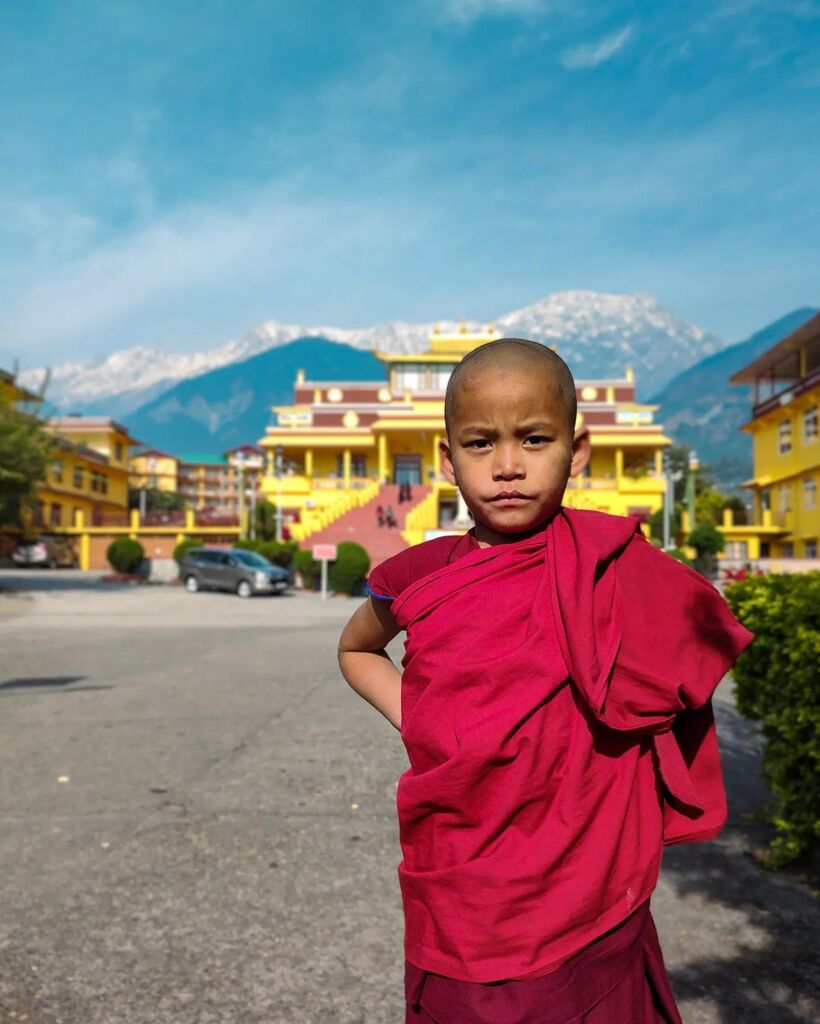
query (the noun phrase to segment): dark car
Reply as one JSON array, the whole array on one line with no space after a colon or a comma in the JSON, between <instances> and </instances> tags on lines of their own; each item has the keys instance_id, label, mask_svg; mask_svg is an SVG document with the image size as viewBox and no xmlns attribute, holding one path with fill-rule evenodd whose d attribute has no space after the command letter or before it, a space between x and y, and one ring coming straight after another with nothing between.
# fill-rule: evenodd
<instances>
[{"instance_id":1,"label":"dark car","mask_svg":"<svg viewBox=\"0 0 820 1024\"><path fill-rule=\"evenodd\" d=\"M77 566L77 559L73 546L67 538L55 536L44 535L33 539L21 539L17 544L11 555L12 560L16 566L37 566L45 568L69 567L73 568Z\"/></svg>"},{"instance_id":2,"label":"dark car","mask_svg":"<svg viewBox=\"0 0 820 1024\"><path fill-rule=\"evenodd\" d=\"M180 577L189 593L209 589L233 592L244 598L257 594L279 594L288 587L290 580L288 572L254 552L240 549L228 550L200 548L187 551L180 563Z\"/></svg>"}]
</instances>

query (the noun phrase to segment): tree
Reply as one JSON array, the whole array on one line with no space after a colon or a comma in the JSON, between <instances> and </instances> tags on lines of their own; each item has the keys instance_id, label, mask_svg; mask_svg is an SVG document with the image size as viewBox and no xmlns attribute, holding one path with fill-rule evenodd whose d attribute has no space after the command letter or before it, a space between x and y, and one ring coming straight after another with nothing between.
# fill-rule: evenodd
<instances>
[{"instance_id":1,"label":"tree","mask_svg":"<svg viewBox=\"0 0 820 1024\"><path fill-rule=\"evenodd\" d=\"M276 506L268 500L261 500L256 502L253 523L255 530L255 535L257 539L268 540L275 538L276 532Z\"/></svg>"},{"instance_id":2,"label":"tree","mask_svg":"<svg viewBox=\"0 0 820 1024\"><path fill-rule=\"evenodd\" d=\"M725 543L723 535L712 522L700 522L690 533L686 539L687 545L695 549L696 553L694 568L703 575L707 577L713 576L715 572L716 555L724 549Z\"/></svg>"},{"instance_id":3,"label":"tree","mask_svg":"<svg viewBox=\"0 0 820 1024\"><path fill-rule=\"evenodd\" d=\"M666 449L664 459L668 470L672 475L674 483L674 499L676 504L685 501L687 480L689 473L689 460L692 450L691 446L679 445ZM695 484L696 494L713 486L713 475L711 469L708 465L702 464L695 469Z\"/></svg>"},{"instance_id":4,"label":"tree","mask_svg":"<svg viewBox=\"0 0 820 1024\"><path fill-rule=\"evenodd\" d=\"M37 484L44 480L56 447L53 437L45 430L41 420L31 414L16 408L7 400L0 399L0 524L22 525L22 510L33 498Z\"/></svg>"}]
</instances>

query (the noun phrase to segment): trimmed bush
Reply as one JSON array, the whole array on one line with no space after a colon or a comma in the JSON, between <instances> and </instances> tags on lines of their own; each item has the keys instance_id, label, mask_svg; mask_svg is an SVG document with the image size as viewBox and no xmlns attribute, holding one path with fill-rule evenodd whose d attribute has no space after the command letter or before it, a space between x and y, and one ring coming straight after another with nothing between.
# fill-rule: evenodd
<instances>
[{"instance_id":1,"label":"trimmed bush","mask_svg":"<svg viewBox=\"0 0 820 1024\"><path fill-rule=\"evenodd\" d=\"M256 550L262 555L274 564L288 570L291 568L295 554L298 549L298 542L291 542L263 541Z\"/></svg>"},{"instance_id":2,"label":"trimmed bush","mask_svg":"<svg viewBox=\"0 0 820 1024\"><path fill-rule=\"evenodd\" d=\"M305 551L297 549L294 553L292 564L294 571L299 572L302 578L305 589L316 589L319 583L321 570L320 563L314 560L311 551Z\"/></svg>"},{"instance_id":3,"label":"trimmed bush","mask_svg":"<svg viewBox=\"0 0 820 1024\"><path fill-rule=\"evenodd\" d=\"M345 541L337 545L337 560L329 564L329 585L336 593L354 594L361 593L370 565L370 560L369 556L363 547L355 542Z\"/></svg>"},{"instance_id":4,"label":"trimmed bush","mask_svg":"<svg viewBox=\"0 0 820 1024\"><path fill-rule=\"evenodd\" d=\"M109 546L106 553L107 560L115 571L122 574L134 574L144 560L144 550L142 545L137 541L130 538L123 537L115 540Z\"/></svg>"},{"instance_id":5,"label":"trimmed bush","mask_svg":"<svg viewBox=\"0 0 820 1024\"><path fill-rule=\"evenodd\" d=\"M694 568L705 577L713 577L716 572L716 554L724 550L725 544L723 534L710 522L702 522L697 524L686 539L686 544L695 549L696 553Z\"/></svg>"},{"instance_id":6,"label":"trimmed bush","mask_svg":"<svg viewBox=\"0 0 820 1024\"><path fill-rule=\"evenodd\" d=\"M754 644L741 655L733 671L738 709L747 717L760 721L765 742L763 769L777 805L771 820L778 832L769 849L766 865L778 868L816 852L820 835L820 641L820 571L805 574L754 576L726 587L726 598L740 621L757 635Z\"/></svg>"},{"instance_id":7,"label":"trimmed bush","mask_svg":"<svg viewBox=\"0 0 820 1024\"><path fill-rule=\"evenodd\" d=\"M173 557L179 566L179 564L187 552L194 549L203 547L203 543L201 539L193 538L187 538L177 544L174 550Z\"/></svg>"}]
</instances>

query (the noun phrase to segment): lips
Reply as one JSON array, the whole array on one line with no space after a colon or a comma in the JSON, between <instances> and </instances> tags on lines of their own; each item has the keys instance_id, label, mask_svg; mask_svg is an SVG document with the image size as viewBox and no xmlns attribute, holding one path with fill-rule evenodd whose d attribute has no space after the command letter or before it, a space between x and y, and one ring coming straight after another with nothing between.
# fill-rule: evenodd
<instances>
[{"instance_id":1,"label":"lips","mask_svg":"<svg viewBox=\"0 0 820 1024\"><path fill-rule=\"evenodd\" d=\"M525 495L517 491L512 490L508 491L503 491L494 496L491 500L492 504L497 508L513 508L524 505L531 500L530 496Z\"/></svg>"}]
</instances>

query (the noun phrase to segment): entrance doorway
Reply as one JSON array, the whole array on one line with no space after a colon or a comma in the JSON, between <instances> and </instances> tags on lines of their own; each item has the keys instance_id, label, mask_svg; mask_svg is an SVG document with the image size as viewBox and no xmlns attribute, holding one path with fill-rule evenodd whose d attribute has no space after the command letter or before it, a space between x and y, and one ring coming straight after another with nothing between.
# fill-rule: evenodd
<instances>
[{"instance_id":1,"label":"entrance doorway","mask_svg":"<svg viewBox=\"0 0 820 1024\"><path fill-rule=\"evenodd\" d=\"M394 483L399 485L402 484L421 485L422 481L421 457L417 455L396 455L394 458Z\"/></svg>"}]
</instances>

